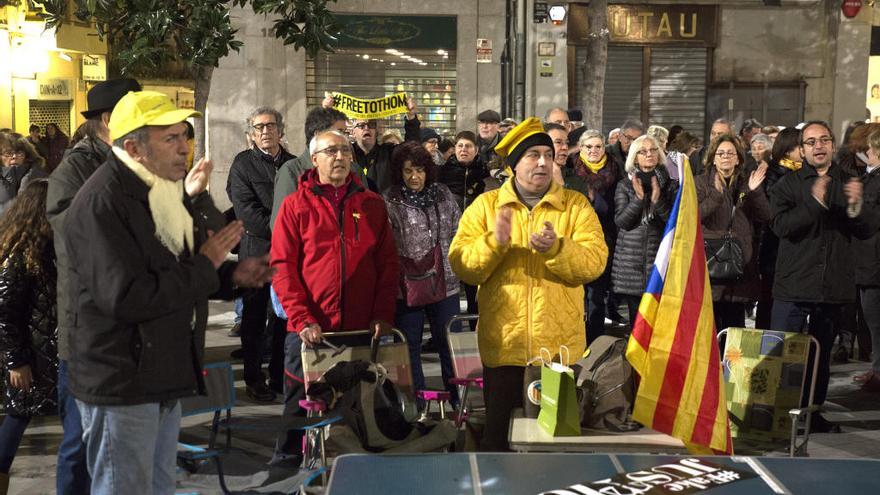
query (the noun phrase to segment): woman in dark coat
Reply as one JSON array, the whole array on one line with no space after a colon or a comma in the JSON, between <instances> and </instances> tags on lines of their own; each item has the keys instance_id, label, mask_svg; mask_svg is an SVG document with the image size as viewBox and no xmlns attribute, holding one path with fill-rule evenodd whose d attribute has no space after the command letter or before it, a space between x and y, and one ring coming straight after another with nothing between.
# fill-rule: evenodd
<instances>
[{"instance_id":1,"label":"woman in dark coat","mask_svg":"<svg viewBox=\"0 0 880 495\"><path fill-rule=\"evenodd\" d=\"M27 138L14 134L8 134L0 133L0 214L9 207L19 192L32 180L45 177L48 175L44 167L44 161Z\"/></svg>"},{"instance_id":2,"label":"woman in dark coat","mask_svg":"<svg viewBox=\"0 0 880 495\"><path fill-rule=\"evenodd\" d=\"M459 313L459 280L452 270L448 260L449 247L456 232L461 213L454 197L447 186L436 182L436 167L429 152L416 142L405 142L394 149L391 158L391 179L393 186L387 189L384 195L401 263L401 287L398 294L395 326L405 333L407 339L416 390L425 390L425 381L421 363L421 348L425 317L429 322L433 342L439 353L443 382L447 390L455 397L457 388L448 382L454 376L451 358L444 329L452 317ZM406 273L407 260L421 260L431 256L432 252L439 255L442 272L435 274L443 283L443 292L434 303L409 306L402 278L408 275L422 275ZM435 252L437 246L441 247L439 253Z\"/></svg>"},{"instance_id":3,"label":"woman in dark coat","mask_svg":"<svg viewBox=\"0 0 880 495\"><path fill-rule=\"evenodd\" d=\"M46 136L43 140L47 151L46 162L46 168L49 173L56 168L63 158L64 153L69 144L69 138L61 131L57 125L53 123L48 123L45 128L46 132Z\"/></svg>"},{"instance_id":4,"label":"woman in dark coat","mask_svg":"<svg viewBox=\"0 0 880 495\"><path fill-rule=\"evenodd\" d=\"M730 327L745 327L745 304L757 301L760 290L756 260L753 255L755 244L753 240L756 226L770 221L770 207L762 185L766 177L767 163L762 161L756 170L747 175L744 171L745 155L734 135L727 134L716 138L708 150L707 168L703 174L694 178L699 206L704 239L719 239L725 237L729 225L732 237L742 247L745 272L742 280L725 283L711 281L716 329L720 330Z\"/></svg>"},{"instance_id":5,"label":"woman in dark coat","mask_svg":"<svg viewBox=\"0 0 880 495\"><path fill-rule=\"evenodd\" d=\"M628 306L631 326L635 319L641 297L645 290L679 184L670 178L665 166L666 156L653 137L645 135L636 139L630 147L625 166L626 176L618 182L615 194L615 224L618 229L617 241L614 250L611 279L614 292L620 294Z\"/></svg>"},{"instance_id":6,"label":"woman in dark coat","mask_svg":"<svg viewBox=\"0 0 880 495\"><path fill-rule=\"evenodd\" d=\"M56 277L51 229L46 216L47 180L38 180L26 187L15 202L0 219L0 317L0 368L2 372L6 415L0 427L0 493L5 493L9 470L26 427L33 416L54 414L57 408L56 384L58 363L56 325Z\"/></svg>"},{"instance_id":7,"label":"woman in dark coat","mask_svg":"<svg viewBox=\"0 0 880 495\"><path fill-rule=\"evenodd\" d=\"M761 229L760 243L757 254L761 288L756 312L755 327L759 329L769 329L771 324L772 293L779 242L778 238L766 223ZM763 188L769 201L773 186L786 174L800 169L802 165L800 149L800 130L793 127L788 127L779 132L774 142Z\"/></svg>"}]
</instances>

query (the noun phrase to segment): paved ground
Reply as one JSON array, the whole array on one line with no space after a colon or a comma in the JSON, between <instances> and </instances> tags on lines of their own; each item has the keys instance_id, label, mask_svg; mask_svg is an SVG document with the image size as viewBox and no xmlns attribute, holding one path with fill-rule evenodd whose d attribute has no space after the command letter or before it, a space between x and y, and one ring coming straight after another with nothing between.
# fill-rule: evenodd
<instances>
[{"instance_id":1,"label":"paved ground","mask_svg":"<svg viewBox=\"0 0 880 495\"><path fill-rule=\"evenodd\" d=\"M841 424L843 432L839 434L815 434L811 436L809 451L811 457L848 458L868 457L880 459L880 394L868 394L859 391L858 386L852 383L853 376L868 369L868 364L862 361L833 366L826 418ZM11 471L10 494L34 495L55 493L55 451L61 437L61 429L57 418L38 418L28 429ZM273 439L251 434L237 432L233 441L236 462L231 465L231 483L243 483L252 477L246 475L259 471L272 454ZM228 338L226 333L232 324L232 307L230 303L212 303L207 342L207 361L228 361L230 351L238 347L238 339ZM237 376L238 414L274 416L281 413L281 404L255 404L244 393L244 384L241 380L241 365L238 361L234 367ZM198 444L207 443L209 415L184 418L181 437L185 441ZM439 367L436 355L424 355L425 371L430 386L440 386ZM205 480L189 479L187 486L198 486L201 480L208 489L199 493L219 493L214 477ZM275 476L279 473L262 470L256 476Z\"/></svg>"}]
</instances>

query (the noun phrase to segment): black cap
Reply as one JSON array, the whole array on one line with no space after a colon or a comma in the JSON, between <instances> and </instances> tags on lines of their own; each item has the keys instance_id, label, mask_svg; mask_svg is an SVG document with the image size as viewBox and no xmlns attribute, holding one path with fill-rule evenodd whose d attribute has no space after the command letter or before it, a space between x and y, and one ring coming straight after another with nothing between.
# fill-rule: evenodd
<instances>
[{"instance_id":1,"label":"black cap","mask_svg":"<svg viewBox=\"0 0 880 495\"><path fill-rule=\"evenodd\" d=\"M489 122L500 123L502 119L500 115L497 111L491 110L485 110L479 113L477 117L477 122Z\"/></svg>"},{"instance_id":2,"label":"black cap","mask_svg":"<svg viewBox=\"0 0 880 495\"><path fill-rule=\"evenodd\" d=\"M420 142L423 143L431 139L436 139L438 143L441 141L441 137L435 130L428 128L420 128Z\"/></svg>"},{"instance_id":3,"label":"black cap","mask_svg":"<svg viewBox=\"0 0 880 495\"><path fill-rule=\"evenodd\" d=\"M119 100L129 92L142 90L141 86L136 80L128 78L120 78L101 82L97 84L88 92L87 96L88 110L80 113L87 119L97 116L104 112L112 111Z\"/></svg>"}]
</instances>

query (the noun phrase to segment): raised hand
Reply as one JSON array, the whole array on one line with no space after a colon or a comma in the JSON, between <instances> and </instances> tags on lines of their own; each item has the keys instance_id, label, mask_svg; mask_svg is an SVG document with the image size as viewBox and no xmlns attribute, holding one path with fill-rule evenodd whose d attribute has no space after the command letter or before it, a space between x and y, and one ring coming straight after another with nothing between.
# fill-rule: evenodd
<instances>
[{"instance_id":1,"label":"raised hand","mask_svg":"<svg viewBox=\"0 0 880 495\"><path fill-rule=\"evenodd\" d=\"M215 233L209 231L209 239L199 248L199 253L209 259L216 269L225 261L227 255L239 242L243 234L244 230L242 221L236 220L227 225L219 231Z\"/></svg>"},{"instance_id":2,"label":"raised hand","mask_svg":"<svg viewBox=\"0 0 880 495\"><path fill-rule=\"evenodd\" d=\"M831 180L831 178L826 175L824 175L816 178L811 188L811 193L814 198L822 204L826 204L826 198L828 186Z\"/></svg>"},{"instance_id":3,"label":"raised hand","mask_svg":"<svg viewBox=\"0 0 880 495\"><path fill-rule=\"evenodd\" d=\"M408 95L406 99L406 103L407 109L406 118L411 120L416 117L417 113L417 104L415 99Z\"/></svg>"},{"instance_id":4,"label":"raised hand","mask_svg":"<svg viewBox=\"0 0 880 495\"><path fill-rule=\"evenodd\" d=\"M325 96L321 103L322 108L327 109L331 108L333 107L334 99L332 93L328 92L325 92Z\"/></svg>"},{"instance_id":5,"label":"raised hand","mask_svg":"<svg viewBox=\"0 0 880 495\"><path fill-rule=\"evenodd\" d=\"M498 213L496 217L495 234L496 240L502 245L507 245L510 241L512 225L512 210L508 207L503 207Z\"/></svg>"},{"instance_id":6,"label":"raised hand","mask_svg":"<svg viewBox=\"0 0 880 495\"><path fill-rule=\"evenodd\" d=\"M538 233L532 234L530 237L530 247L541 253L547 252L553 246L556 241L557 237L552 225L549 221L544 221L544 228Z\"/></svg>"},{"instance_id":7,"label":"raised hand","mask_svg":"<svg viewBox=\"0 0 880 495\"><path fill-rule=\"evenodd\" d=\"M756 170L751 173L749 178L748 185L750 191L754 191L762 184L766 177L766 173L768 169L767 161L762 161L759 165Z\"/></svg>"},{"instance_id":8,"label":"raised hand","mask_svg":"<svg viewBox=\"0 0 880 495\"><path fill-rule=\"evenodd\" d=\"M213 168L213 162L209 159L203 157L188 173L185 179L185 189L188 196L192 198L206 190L208 185Z\"/></svg>"},{"instance_id":9,"label":"raised hand","mask_svg":"<svg viewBox=\"0 0 880 495\"><path fill-rule=\"evenodd\" d=\"M633 177L632 183L636 196L639 200L644 200L645 193L641 182L637 177Z\"/></svg>"},{"instance_id":10,"label":"raised hand","mask_svg":"<svg viewBox=\"0 0 880 495\"><path fill-rule=\"evenodd\" d=\"M651 193L651 201L654 205L660 200L661 192L659 182L655 174L651 179L652 190Z\"/></svg>"},{"instance_id":11,"label":"raised hand","mask_svg":"<svg viewBox=\"0 0 880 495\"><path fill-rule=\"evenodd\" d=\"M251 257L240 260L232 274L233 282L237 287L259 288L270 282L275 273L275 269L269 265L269 255L268 254L258 257Z\"/></svg>"},{"instance_id":12,"label":"raised hand","mask_svg":"<svg viewBox=\"0 0 880 495\"><path fill-rule=\"evenodd\" d=\"M847 199L848 205L853 205L858 203L862 199L863 193L863 183L858 179L852 177L844 186L844 193Z\"/></svg>"}]
</instances>

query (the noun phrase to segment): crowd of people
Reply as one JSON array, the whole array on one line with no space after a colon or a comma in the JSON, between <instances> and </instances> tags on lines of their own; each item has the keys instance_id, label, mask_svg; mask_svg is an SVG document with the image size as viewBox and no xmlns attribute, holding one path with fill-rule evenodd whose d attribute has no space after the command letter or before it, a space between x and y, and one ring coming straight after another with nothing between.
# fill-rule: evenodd
<instances>
[{"instance_id":1,"label":"crowd of people","mask_svg":"<svg viewBox=\"0 0 880 495\"><path fill-rule=\"evenodd\" d=\"M706 143L680 126L662 127L628 119L607 135L584 124L579 113L557 108L518 123L490 109L479 113L475 129L447 137L422 126L415 101L408 99L402 137L373 119L349 119L327 98L304 117L305 149L297 156L284 147L285 119L277 109L259 106L244 119L248 146L231 159L226 191L233 208L223 216L206 190L213 165L208 159L191 165L192 111L177 109L168 98L125 78L99 83L89 93L86 121L63 157L39 148L63 136L55 125L45 138L0 132L3 189L0 193L0 336L6 415L0 427L0 494L25 427L34 415L59 412L64 430L57 471L58 493L135 491L150 485L158 494L173 491L175 445L180 423L179 399L204 391L201 371L208 298L241 299L240 328L246 392L255 401L271 402L283 396L283 415L305 415L298 402L305 397L300 348L321 344L325 333L368 329L370 335L344 337L339 343L361 345L399 328L407 339L415 388L426 386L421 361L424 328L427 321L453 406L458 402L444 328L461 311L477 314L487 416L481 449L506 450L509 413L521 405L524 370L545 349L567 348L576 357L605 330L606 318L633 324L681 182L680 167L689 166L695 181L704 239L733 239L742 252L742 273L733 279L711 279L716 328L742 327L753 310L757 328L810 332L821 344L815 404L822 405L827 390L834 338L845 329L869 337L859 341L863 359L880 347L880 124L854 124L838 147L831 128L820 120L783 128L747 120L737 134L728 120L714 120ZM271 464L297 466L302 460L302 432L279 434ZM880 393L880 352L873 352L871 371L857 377L867 391ZM838 427L814 413L812 431L835 431ZM238 245L238 262L227 261L227 253ZM852 337L841 335L846 350Z\"/></svg>"}]
</instances>

